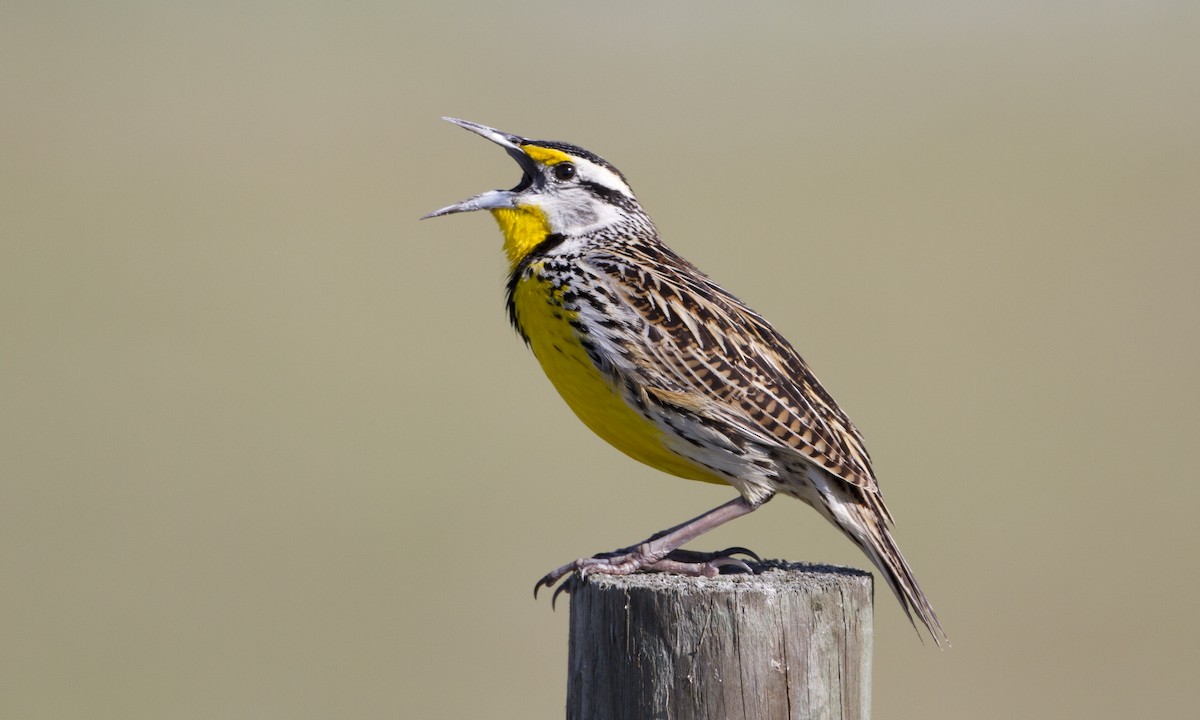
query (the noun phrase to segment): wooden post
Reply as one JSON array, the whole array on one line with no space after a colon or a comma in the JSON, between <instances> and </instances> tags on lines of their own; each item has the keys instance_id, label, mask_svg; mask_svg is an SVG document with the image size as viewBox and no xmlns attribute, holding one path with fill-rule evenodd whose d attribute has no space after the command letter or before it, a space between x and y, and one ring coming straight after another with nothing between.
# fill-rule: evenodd
<instances>
[{"instance_id":1,"label":"wooden post","mask_svg":"<svg viewBox=\"0 0 1200 720\"><path fill-rule=\"evenodd\" d=\"M766 720L802 718L868 720L870 715L870 664L872 644L872 575L858 570L830 566L773 563L761 574L731 574L709 579L660 574L636 574L622 577L595 575L575 584L571 592L567 720Z\"/></svg>"}]
</instances>

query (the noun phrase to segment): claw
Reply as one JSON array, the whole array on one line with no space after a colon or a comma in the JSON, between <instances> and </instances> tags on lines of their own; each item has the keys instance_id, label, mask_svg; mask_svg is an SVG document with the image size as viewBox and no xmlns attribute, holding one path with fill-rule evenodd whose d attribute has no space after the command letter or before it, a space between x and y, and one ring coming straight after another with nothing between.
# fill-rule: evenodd
<instances>
[{"instance_id":1,"label":"claw","mask_svg":"<svg viewBox=\"0 0 1200 720\"><path fill-rule=\"evenodd\" d=\"M744 559L735 556L743 555L761 564L761 558L751 550L737 546L714 552L703 552L676 549L657 559L645 551L643 545L621 551L602 553L592 557L582 558L551 571L535 583L534 596L536 600L541 589L555 587L551 600L553 609L560 594L571 594L574 585L591 574L625 575L637 572L659 572L701 577L713 577L728 571L751 574L755 571Z\"/></svg>"},{"instance_id":2,"label":"claw","mask_svg":"<svg viewBox=\"0 0 1200 720\"><path fill-rule=\"evenodd\" d=\"M580 565L585 561L581 559L557 568L544 576L536 582L533 592L536 601L540 589L553 587L560 579L579 569Z\"/></svg>"},{"instance_id":3,"label":"claw","mask_svg":"<svg viewBox=\"0 0 1200 720\"><path fill-rule=\"evenodd\" d=\"M717 552L716 555L727 557L739 554L744 555L752 559L758 563L762 563L762 558L754 551L741 546L734 546Z\"/></svg>"},{"instance_id":4,"label":"claw","mask_svg":"<svg viewBox=\"0 0 1200 720\"><path fill-rule=\"evenodd\" d=\"M720 570L731 568L735 568L740 572L750 574L754 574L754 570L744 561L739 558L731 557L727 557L716 558L710 561L709 564L716 567Z\"/></svg>"},{"instance_id":5,"label":"claw","mask_svg":"<svg viewBox=\"0 0 1200 720\"><path fill-rule=\"evenodd\" d=\"M556 600L561 593L565 593L569 595L571 591L570 587L576 579L572 577L560 584L555 590L551 599L552 610L556 609Z\"/></svg>"},{"instance_id":6,"label":"claw","mask_svg":"<svg viewBox=\"0 0 1200 720\"><path fill-rule=\"evenodd\" d=\"M742 572L754 572L744 560L732 556L743 555L760 562L759 556L746 548L734 547L715 553L700 553L678 550L681 545L730 520L753 511L766 500L753 503L741 496L688 521L658 533L636 546L577 560L552 571L535 583L534 592L535 599L542 587L552 587L562 579L567 578L552 594L552 608L560 593L570 593L572 585L592 573L612 575L626 575L641 571L669 572L686 575L712 577L719 574L722 568L735 569Z\"/></svg>"},{"instance_id":7,"label":"claw","mask_svg":"<svg viewBox=\"0 0 1200 720\"><path fill-rule=\"evenodd\" d=\"M678 549L668 554L668 559L689 563L705 563L732 557L736 555L743 555L758 563L762 562L761 557L752 550L739 546L734 546L722 550L709 552L695 551Z\"/></svg>"}]
</instances>

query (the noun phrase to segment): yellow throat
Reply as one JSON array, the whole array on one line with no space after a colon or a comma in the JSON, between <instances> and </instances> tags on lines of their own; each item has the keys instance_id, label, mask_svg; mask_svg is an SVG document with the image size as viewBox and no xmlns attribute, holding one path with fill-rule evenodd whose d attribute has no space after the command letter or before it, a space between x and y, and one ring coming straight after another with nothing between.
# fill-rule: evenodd
<instances>
[{"instance_id":1,"label":"yellow throat","mask_svg":"<svg viewBox=\"0 0 1200 720\"><path fill-rule=\"evenodd\" d=\"M550 234L549 224L543 212L538 208L531 206L520 206L513 208L497 208L490 211L498 224L504 236L504 249L510 263L510 272L540 243Z\"/></svg>"}]
</instances>

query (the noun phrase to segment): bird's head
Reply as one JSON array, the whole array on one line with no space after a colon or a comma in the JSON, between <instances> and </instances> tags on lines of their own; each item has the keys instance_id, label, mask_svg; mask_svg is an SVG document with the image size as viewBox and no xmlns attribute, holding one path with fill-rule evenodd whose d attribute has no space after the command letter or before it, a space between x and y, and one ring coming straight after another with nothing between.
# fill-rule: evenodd
<instances>
[{"instance_id":1,"label":"bird's head","mask_svg":"<svg viewBox=\"0 0 1200 720\"><path fill-rule=\"evenodd\" d=\"M561 142L528 139L464 120L445 118L502 146L524 171L520 182L510 190L491 190L430 213L425 218L484 209L491 211L505 236L505 250L512 267L551 234L568 238L591 234L615 226L632 223L640 227L651 226L621 172L601 157L579 147Z\"/></svg>"}]
</instances>

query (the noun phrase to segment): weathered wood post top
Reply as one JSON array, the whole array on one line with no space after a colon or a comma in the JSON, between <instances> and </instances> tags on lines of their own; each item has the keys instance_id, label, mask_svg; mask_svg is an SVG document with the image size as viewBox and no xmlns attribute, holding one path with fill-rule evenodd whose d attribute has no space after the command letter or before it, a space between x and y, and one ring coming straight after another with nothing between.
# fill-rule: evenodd
<instances>
[{"instance_id":1,"label":"weathered wood post top","mask_svg":"<svg viewBox=\"0 0 1200 720\"><path fill-rule=\"evenodd\" d=\"M593 575L576 584L571 591L567 715L570 720L698 720L712 718L743 720L806 718L865 720L870 716L870 667L872 639L872 575L858 570L831 566L770 562L755 566L756 573L697 578L663 574Z\"/></svg>"}]
</instances>

